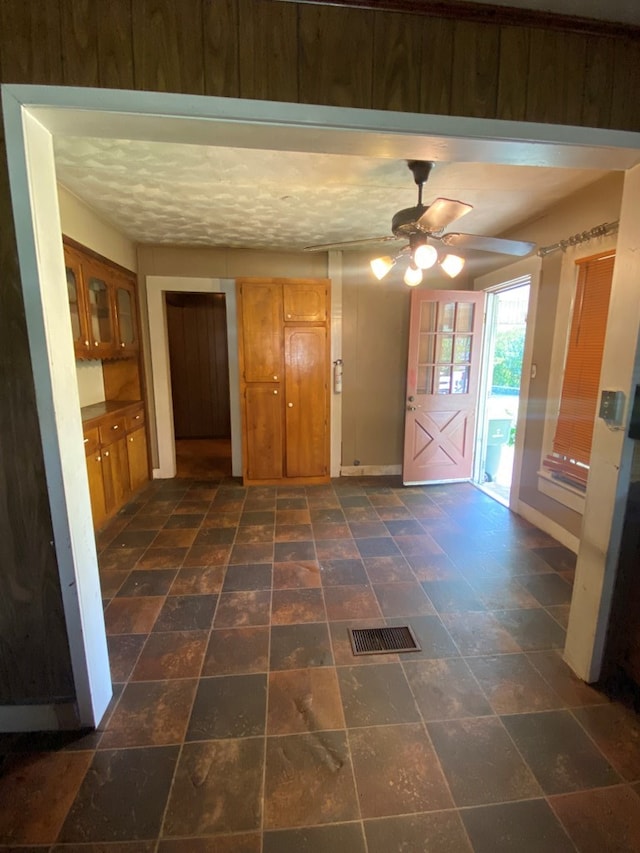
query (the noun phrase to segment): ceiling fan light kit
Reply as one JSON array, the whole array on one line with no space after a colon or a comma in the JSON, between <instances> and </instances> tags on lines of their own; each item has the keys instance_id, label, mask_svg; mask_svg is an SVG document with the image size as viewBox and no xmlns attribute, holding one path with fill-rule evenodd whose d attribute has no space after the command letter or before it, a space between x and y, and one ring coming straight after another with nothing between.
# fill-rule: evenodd
<instances>
[{"instance_id":1,"label":"ceiling fan light kit","mask_svg":"<svg viewBox=\"0 0 640 853\"><path fill-rule=\"evenodd\" d=\"M537 247L535 243L454 232L444 233L445 229L453 222L473 209L472 205L453 199L437 198L429 205L423 205L422 200L423 187L429 176L434 164L428 161L408 160L407 164L418 187L417 206L400 210L393 215L391 226L392 236L347 241L342 243L318 245L306 247L305 251L323 251L335 248L353 247L364 242L375 243L404 239L410 241L394 256L381 256L370 261L372 272L379 281L385 277L400 257L407 256L410 261L403 279L408 286L415 286L421 283L424 270L431 269L437 262L448 277L455 278L465 266L465 258L447 251L449 248L477 250L521 257L527 255ZM439 241L446 248L441 252L428 240Z\"/></svg>"}]
</instances>

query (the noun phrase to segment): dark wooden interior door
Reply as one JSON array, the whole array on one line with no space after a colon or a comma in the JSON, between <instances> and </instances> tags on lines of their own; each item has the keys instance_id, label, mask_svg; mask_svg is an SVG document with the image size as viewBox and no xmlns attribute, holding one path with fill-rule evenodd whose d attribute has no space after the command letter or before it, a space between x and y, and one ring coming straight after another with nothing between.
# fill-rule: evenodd
<instances>
[{"instance_id":1,"label":"dark wooden interior door","mask_svg":"<svg viewBox=\"0 0 640 853\"><path fill-rule=\"evenodd\" d=\"M201 438L230 438L229 374L225 295L221 294L179 293L166 293L166 306L175 435L176 439Z\"/></svg>"}]
</instances>

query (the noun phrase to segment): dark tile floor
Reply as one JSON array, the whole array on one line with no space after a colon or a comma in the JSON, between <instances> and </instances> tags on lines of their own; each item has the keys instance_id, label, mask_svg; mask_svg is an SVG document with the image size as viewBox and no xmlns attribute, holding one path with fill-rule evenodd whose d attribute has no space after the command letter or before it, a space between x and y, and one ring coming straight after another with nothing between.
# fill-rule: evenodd
<instances>
[{"instance_id":1,"label":"dark tile floor","mask_svg":"<svg viewBox=\"0 0 640 853\"><path fill-rule=\"evenodd\" d=\"M571 590L573 554L469 485L403 489L395 480L343 480L315 488L241 488L235 481L156 481L97 537L115 698L99 730L81 735L0 737L0 850L41 850L72 853L410 853L640 852L640 720L630 709L575 679L561 660ZM409 622L423 647L421 652L353 657L346 627L396 625Z\"/></svg>"}]
</instances>

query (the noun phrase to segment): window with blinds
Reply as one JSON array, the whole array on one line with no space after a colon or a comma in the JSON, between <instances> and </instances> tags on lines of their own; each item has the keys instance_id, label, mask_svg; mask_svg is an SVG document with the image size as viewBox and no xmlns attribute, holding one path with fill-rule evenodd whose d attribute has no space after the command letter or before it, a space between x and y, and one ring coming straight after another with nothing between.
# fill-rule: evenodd
<instances>
[{"instance_id":1,"label":"window with blinds","mask_svg":"<svg viewBox=\"0 0 640 853\"><path fill-rule=\"evenodd\" d=\"M584 489L588 476L593 429L598 405L598 391L607 320L615 253L581 259L576 262L579 268L577 287L566 359L561 399L552 453L544 460L544 466L549 469L554 477Z\"/></svg>"}]
</instances>

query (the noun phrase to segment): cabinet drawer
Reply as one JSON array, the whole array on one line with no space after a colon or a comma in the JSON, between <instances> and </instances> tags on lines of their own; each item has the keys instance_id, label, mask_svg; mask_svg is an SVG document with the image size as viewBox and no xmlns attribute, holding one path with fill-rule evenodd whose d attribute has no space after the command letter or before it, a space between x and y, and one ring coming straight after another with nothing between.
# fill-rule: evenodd
<instances>
[{"instance_id":1,"label":"cabinet drawer","mask_svg":"<svg viewBox=\"0 0 640 853\"><path fill-rule=\"evenodd\" d=\"M126 428L125 424L126 420L124 415L116 417L112 417L103 421L99 426L100 443L104 446L114 442L124 435Z\"/></svg>"},{"instance_id":2,"label":"cabinet drawer","mask_svg":"<svg viewBox=\"0 0 640 853\"><path fill-rule=\"evenodd\" d=\"M84 444L85 454L88 455L94 454L99 448L100 444L99 427L94 427L89 429L84 429Z\"/></svg>"},{"instance_id":3,"label":"cabinet drawer","mask_svg":"<svg viewBox=\"0 0 640 853\"><path fill-rule=\"evenodd\" d=\"M144 425L145 421L145 417L144 408L140 407L141 408L131 411L125 415L126 432L130 432Z\"/></svg>"}]
</instances>

